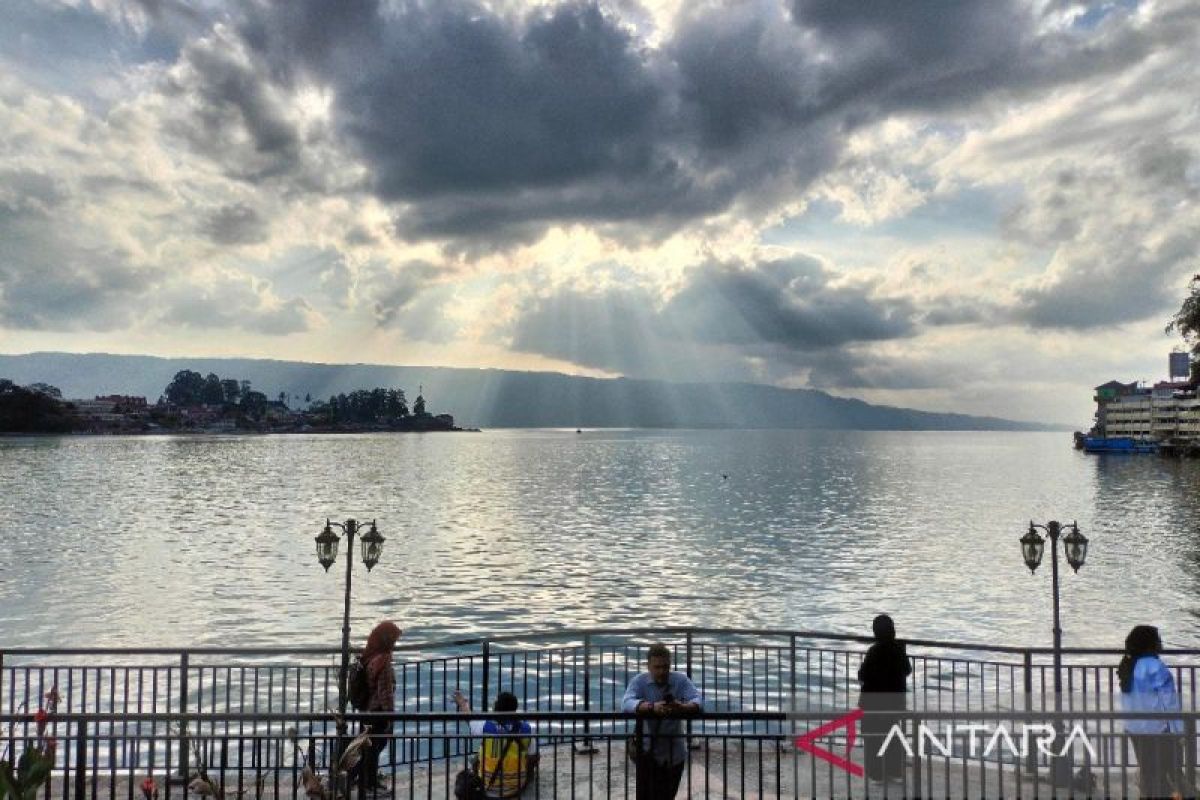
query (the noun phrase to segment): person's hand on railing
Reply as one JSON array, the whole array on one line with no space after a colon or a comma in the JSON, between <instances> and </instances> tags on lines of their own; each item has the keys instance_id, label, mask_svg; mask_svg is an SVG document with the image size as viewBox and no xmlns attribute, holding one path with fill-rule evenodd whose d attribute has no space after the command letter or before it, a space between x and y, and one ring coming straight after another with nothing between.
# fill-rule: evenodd
<instances>
[{"instance_id":1,"label":"person's hand on railing","mask_svg":"<svg viewBox=\"0 0 1200 800\"><path fill-rule=\"evenodd\" d=\"M635 707L635 713L642 716L659 716L659 706L664 705L663 701L655 702L643 700Z\"/></svg>"},{"instance_id":2,"label":"person's hand on railing","mask_svg":"<svg viewBox=\"0 0 1200 800\"><path fill-rule=\"evenodd\" d=\"M680 703L674 700L662 700L658 701L641 701L636 708L636 713L640 715L663 717L667 718L689 716L700 712L700 707L695 703Z\"/></svg>"},{"instance_id":3,"label":"person's hand on railing","mask_svg":"<svg viewBox=\"0 0 1200 800\"><path fill-rule=\"evenodd\" d=\"M686 702L682 703L677 703L673 704L673 716L677 716L684 717L696 715L701 712L701 707L695 702Z\"/></svg>"}]
</instances>

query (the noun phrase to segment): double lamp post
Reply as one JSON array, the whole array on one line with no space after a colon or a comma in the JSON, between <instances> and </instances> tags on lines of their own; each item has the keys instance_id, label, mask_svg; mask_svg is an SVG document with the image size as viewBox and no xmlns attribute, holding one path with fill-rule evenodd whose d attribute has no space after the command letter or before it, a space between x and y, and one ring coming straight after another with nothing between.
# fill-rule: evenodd
<instances>
[{"instance_id":1,"label":"double lamp post","mask_svg":"<svg viewBox=\"0 0 1200 800\"><path fill-rule=\"evenodd\" d=\"M345 715L348 697L347 677L349 664L350 642L350 613L354 538L363 526L354 519L348 519L343 523L333 522L327 519L325 527L315 539L318 560L327 572L336 559L341 538L332 530L335 526L344 532L347 544L346 552L345 593L342 633L341 662L338 685L338 708L339 714L337 726L339 737L344 736L346 730ZM376 523L372 520L366 533L360 536L362 561L368 572L377 564L382 552L385 539L377 530Z\"/></svg>"},{"instance_id":2,"label":"double lamp post","mask_svg":"<svg viewBox=\"0 0 1200 800\"><path fill-rule=\"evenodd\" d=\"M1045 531L1051 543L1052 589L1053 599L1053 658L1054 710L1056 714L1062 712L1062 631L1060 617L1060 587L1058 545L1061 538L1067 562L1076 574L1085 562L1088 548L1088 539L1080 532L1076 522L1067 525L1051 520L1044 525L1036 524L1031 521L1028 530L1020 539L1023 558L1031 573L1035 573L1043 558L1046 540L1038 533L1038 529ZM1056 785L1064 785L1071 781L1070 760L1063 758L1053 760L1052 777Z\"/></svg>"}]
</instances>

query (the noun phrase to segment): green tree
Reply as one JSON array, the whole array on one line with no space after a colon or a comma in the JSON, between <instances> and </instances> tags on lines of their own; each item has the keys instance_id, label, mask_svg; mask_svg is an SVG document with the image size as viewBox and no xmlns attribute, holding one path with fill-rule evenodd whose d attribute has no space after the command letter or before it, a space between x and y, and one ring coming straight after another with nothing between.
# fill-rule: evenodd
<instances>
[{"instance_id":1,"label":"green tree","mask_svg":"<svg viewBox=\"0 0 1200 800\"><path fill-rule=\"evenodd\" d=\"M248 418L256 421L261 419L265 413L268 401L266 395L260 392L251 390L242 394L239 406L242 414Z\"/></svg>"},{"instance_id":2,"label":"green tree","mask_svg":"<svg viewBox=\"0 0 1200 800\"><path fill-rule=\"evenodd\" d=\"M224 402L224 390L221 379L214 373L209 373L205 378L205 383L203 393L203 402L212 405L222 405Z\"/></svg>"},{"instance_id":3,"label":"green tree","mask_svg":"<svg viewBox=\"0 0 1200 800\"><path fill-rule=\"evenodd\" d=\"M1177 332L1189 346L1192 354L1190 379L1193 384L1200 383L1200 273L1193 276L1189 284L1189 294L1183 302L1179 310L1165 327L1167 333Z\"/></svg>"},{"instance_id":4,"label":"green tree","mask_svg":"<svg viewBox=\"0 0 1200 800\"><path fill-rule=\"evenodd\" d=\"M64 404L49 394L17 386L10 380L0 378L0 432L34 433L45 432L65 432L72 428L72 420L68 415Z\"/></svg>"},{"instance_id":5,"label":"green tree","mask_svg":"<svg viewBox=\"0 0 1200 800\"><path fill-rule=\"evenodd\" d=\"M58 400L62 400L62 394L61 390L54 386L41 382L29 384L26 388L31 391L46 395Z\"/></svg>"},{"instance_id":6,"label":"green tree","mask_svg":"<svg viewBox=\"0 0 1200 800\"><path fill-rule=\"evenodd\" d=\"M189 370L182 370L176 374L164 391L167 400L175 405L184 406L192 406L202 403L205 389L205 379L200 373Z\"/></svg>"},{"instance_id":7,"label":"green tree","mask_svg":"<svg viewBox=\"0 0 1200 800\"><path fill-rule=\"evenodd\" d=\"M223 393L223 402L229 405L237 405L240 395L240 385L238 380L232 379L225 379L221 381Z\"/></svg>"}]
</instances>

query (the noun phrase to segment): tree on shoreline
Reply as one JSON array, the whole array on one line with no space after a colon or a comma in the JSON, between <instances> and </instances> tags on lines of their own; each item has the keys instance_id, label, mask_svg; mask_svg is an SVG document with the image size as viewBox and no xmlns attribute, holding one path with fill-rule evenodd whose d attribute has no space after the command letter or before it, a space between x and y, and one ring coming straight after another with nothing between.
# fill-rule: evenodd
<instances>
[{"instance_id":1,"label":"tree on shoreline","mask_svg":"<svg viewBox=\"0 0 1200 800\"><path fill-rule=\"evenodd\" d=\"M331 396L327 404L322 409L331 423L374 424L388 423L409 417L409 411L403 390L376 388L371 390L357 390L348 394L342 394Z\"/></svg>"},{"instance_id":2,"label":"tree on shoreline","mask_svg":"<svg viewBox=\"0 0 1200 800\"><path fill-rule=\"evenodd\" d=\"M0 378L0 432L13 433L53 433L66 432L72 429L73 421L67 413L67 405L59 400L61 393L57 388L43 384L35 384L29 387L20 387L10 380Z\"/></svg>"},{"instance_id":3,"label":"tree on shoreline","mask_svg":"<svg viewBox=\"0 0 1200 800\"><path fill-rule=\"evenodd\" d=\"M1200 383L1200 273L1193 276L1189 284L1189 294L1183 302L1179 310L1172 318L1165 328L1167 333L1178 332L1189 346L1192 355L1190 380L1193 385Z\"/></svg>"}]
</instances>

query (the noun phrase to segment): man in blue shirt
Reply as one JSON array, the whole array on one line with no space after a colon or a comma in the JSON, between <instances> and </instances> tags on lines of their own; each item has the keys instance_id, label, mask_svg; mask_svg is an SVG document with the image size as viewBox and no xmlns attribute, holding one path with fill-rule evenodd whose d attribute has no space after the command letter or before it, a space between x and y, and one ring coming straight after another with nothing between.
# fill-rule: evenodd
<instances>
[{"instance_id":1,"label":"man in blue shirt","mask_svg":"<svg viewBox=\"0 0 1200 800\"><path fill-rule=\"evenodd\" d=\"M642 723L644 730L636 764L636 800L672 800L676 795L687 759L687 746L682 718L700 713L702 700L700 693L684 673L671 671L671 652L664 644L656 643L649 648L647 655L648 671L635 676L628 686L622 702L623 711L636 713L646 718Z\"/></svg>"}]
</instances>

